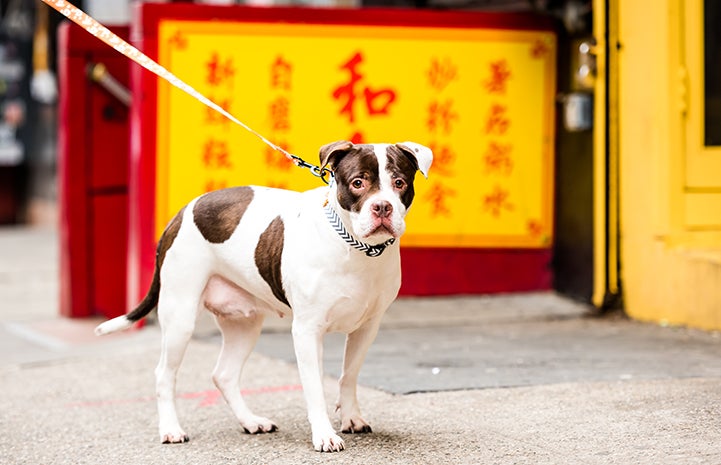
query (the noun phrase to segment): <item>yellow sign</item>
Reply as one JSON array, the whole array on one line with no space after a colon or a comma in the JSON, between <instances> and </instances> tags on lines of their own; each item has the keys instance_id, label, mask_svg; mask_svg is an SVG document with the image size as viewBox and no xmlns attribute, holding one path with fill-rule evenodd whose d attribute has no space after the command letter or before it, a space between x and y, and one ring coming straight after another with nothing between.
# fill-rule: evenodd
<instances>
[{"instance_id":1,"label":"yellow sign","mask_svg":"<svg viewBox=\"0 0 721 465\"><path fill-rule=\"evenodd\" d=\"M169 70L273 142L314 164L322 144L342 139L368 143L414 141L431 147L435 157L428 181L417 176L416 199L407 220L408 228L402 240L404 246L439 247L549 247L552 239L555 64L555 37L552 32L481 29L184 21L163 20L159 28L159 61ZM321 182L217 113L164 82L159 82L158 97L156 228L158 237L173 214L194 197L206 191L235 185L254 184L301 190L317 187Z\"/></svg>"}]
</instances>

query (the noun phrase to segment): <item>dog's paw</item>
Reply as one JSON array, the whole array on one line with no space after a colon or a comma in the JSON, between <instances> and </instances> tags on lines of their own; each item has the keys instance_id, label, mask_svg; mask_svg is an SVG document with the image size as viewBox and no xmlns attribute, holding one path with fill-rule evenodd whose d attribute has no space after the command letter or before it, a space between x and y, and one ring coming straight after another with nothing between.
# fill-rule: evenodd
<instances>
[{"instance_id":1,"label":"dog's paw","mask_svg":"<svg viewBox=\"0 0 721 465\"><path fill-rule=\"evenodd\" d=\"M359 416L355 416L343 420L341 426L341 432L347 434L372 433L371 427L364 419Z\"/></svg>"},{"instance_id":2,"label":"dog's paw","mask_svg":"<svg viewBox=\"0 0 721 465\"><path fill-rule=\"evenodd\" d=\"M241 425L245 432L249 434L258 434L269 433L277 431L278 429L277 425L272 421L266 418L257 416L253 416L249 418L241 421Z\"/></svg>"},{"instance_id":3,"label":"dog's paw","mask_svg":"<svg viewBox=\"0 0 721 465\"><path fill-rule=\"evenodd\" d=\"M338 452L345 449L344 442L338 435L331 431L330 433L322 435L313 435L313 444L316 451L321 452Z\"/></svg>"},{"instance_id":4,"label":"dog's paw","mask_svg":"<svg viewBox=\"0 0 721 465\"><path fill-rule=\"evenodd\" d=\"M171 432L161 433L160 437L163 444L184 443L189 441L189 436L181 430L175 432Z\"/></svg>"}]
</instances>

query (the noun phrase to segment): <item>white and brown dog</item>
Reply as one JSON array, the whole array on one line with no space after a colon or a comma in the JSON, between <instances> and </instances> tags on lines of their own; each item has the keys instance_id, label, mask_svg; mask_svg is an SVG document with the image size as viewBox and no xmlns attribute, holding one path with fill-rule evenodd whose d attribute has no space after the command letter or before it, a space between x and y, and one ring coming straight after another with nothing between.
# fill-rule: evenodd
<instances>
[{"instance_id":1,"label":"white and brown dog","mask_svg":"<svg viewBox=\"0 0 721 465\"><path fill-rule=\"evenodd\" d=\"M415 143L359 145L342 140L320 148L320 163L334 172L331 185L302 193L261 187L237 187L211 192L194 199L171 220L158 244L154 277L148 294L134 311L99 325L95 332L100 335L128 328L157 306L163 344L156 374L160 437L163 443L187 442L188 437L179 424L175 407L176 374L193 331L198 310L203 307L213 313L224 340L212 379L247 433L265 433L277 430L274 422L251 412L240 395L239 378L244 364L258 339L265 314L292 315L292 336L316 451L341 451L345 445L329 421L322 383L322 337L329 332L347 333L342 375L339 381L338 407L341 413L341 430L345 433L366 433L372 430L361 415L356 394L357 377L365 356L377 333L382 315L397 296L401 281L399 245L397 240L405 230L404 217L414 198L414 177L418 169L426 177L432 161L432 150Z\"/></svg>"}]
</instances>

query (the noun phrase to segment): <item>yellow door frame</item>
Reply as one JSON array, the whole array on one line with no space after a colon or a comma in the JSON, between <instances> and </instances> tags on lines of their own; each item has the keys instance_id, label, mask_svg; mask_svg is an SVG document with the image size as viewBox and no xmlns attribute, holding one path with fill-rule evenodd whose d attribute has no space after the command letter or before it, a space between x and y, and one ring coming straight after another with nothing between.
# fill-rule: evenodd
<instances>
[{"instance_id":1,"label":"yellow door frame","mask_svg":"<svg viewBox=\"0 0 721 465\"><path fill-rule=\"evenodd\" d=\"M594 188L594 251L592 304L598 308L604 308L613 302L619 293L620 286L619 275L619 193L618 164L619 160L618 117L618 0L593 0L593 32L596 42L596 64L597 76L595 87L593 150Z\"/></svg>"}]
</instances>

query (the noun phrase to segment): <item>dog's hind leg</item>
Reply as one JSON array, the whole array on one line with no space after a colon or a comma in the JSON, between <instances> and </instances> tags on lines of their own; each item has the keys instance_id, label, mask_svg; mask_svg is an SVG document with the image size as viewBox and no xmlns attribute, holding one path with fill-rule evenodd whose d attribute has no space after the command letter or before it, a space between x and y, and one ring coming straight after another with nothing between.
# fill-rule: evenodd
<instances>
[{"instance_id":1,"label":"dog's hind leg","mask_svg":"<svg viewBox=\"0 0 721 465\"><path fill-rule=\"evenodd\" d=\"M166 288L173 289L172 293L161 289L158 307L158 318L161 328L162 338L160 359L155 371L157 402L159 418L159 433L162 443L179 443L186 442L190 439L180 426L177 416L175 402L175 395L176 375L193 332L198 309L200 290L193 289L193 285L186 286L173 285Z\"/></svg>"},{"instance_id":2,"label":"dog's hind leg","mask_svg":"<svg viewBox=\"0 0 721 465\"><path fill-rule=\"evenodd\" d=\"M246 405L240 391L239 382L243 367L255 345L260 334L264 317L262 313L254 312L245 317L227 318L217 315L216 320L222 333L223 341L221 352L213 373L213 381L223 395L231 409L246 432L252 434L273 432L277 430L276 424L269 419L254 415Z\"/></svg>"}]
</instances>

